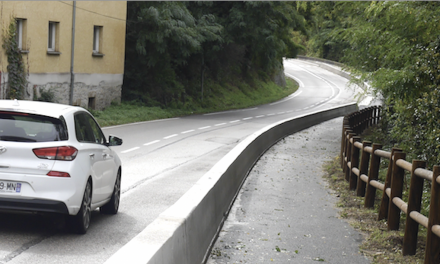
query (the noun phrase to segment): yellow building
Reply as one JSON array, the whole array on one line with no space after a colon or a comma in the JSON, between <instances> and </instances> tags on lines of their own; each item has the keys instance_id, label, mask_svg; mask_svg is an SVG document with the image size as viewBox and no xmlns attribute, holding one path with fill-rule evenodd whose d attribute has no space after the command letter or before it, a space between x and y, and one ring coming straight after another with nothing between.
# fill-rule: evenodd
<instances>
[{"instance_id":1,"label":"yellow building","mask_svg":"<svg viewBox=\"0 0 440 264\"><path fill-rule=\"evenodd\" d=\"M60 103L78 105L95 109L101 109L109 105L113 101L120 102L124 68L125 38L127 3L123 1L0 1L0 25L3 33L9 26L11 19L15 20L17 32L16 38L19 44L28 75L28 86L24 94L25 99L39 98L42 92L49 91L55 95L55 101ZM6 98L6 94L8 79L7 67L8 63L6 54L4 49L0 56L1 76L0 99ZM0 40L3 44L3 34Z\"/></svg>"}]
</instances>

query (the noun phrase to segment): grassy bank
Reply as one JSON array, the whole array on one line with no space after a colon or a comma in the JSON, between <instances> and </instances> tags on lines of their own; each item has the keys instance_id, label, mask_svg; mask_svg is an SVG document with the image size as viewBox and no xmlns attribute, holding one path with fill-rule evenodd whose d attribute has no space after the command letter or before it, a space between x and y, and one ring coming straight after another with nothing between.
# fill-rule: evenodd
<instances>
[{"instance_id":1,"label":"grassy bank","mask_svg":"<svg viewBox=\"0 0 440 264\"><path fill-rule=\"evenodd\" d=\"M382 193L376 194L375 209L364 209L364 198L356 196L355 191L350 191L348 182L345 179L345 175L340 167L340 163L339 156L333 160L325 164L324 169L326 173L324 177L335 194L340 199L337 205L340 209L339 214L341 218L346 219L355 229L364 234L364 240L360 247L360 252L367 256L375 264L401 263L414 264L424 263L424 252L426 237L426 232L419 232L419 235L416 255L412 256L402 256L402 247L405 222L401 217L400 229L397 231L388 231L386 221L377 221L378 217L378 207Z\"/></svg>"},{"instance_id":2,"label":"grassy bank","mask_svg":"<svg viewBox=\"0 0 440 264\"><path fill-rule=\"evenodd\" d=\"M240 83L236 86L228 85L211 84L207 86L206 96L202 102L197 102L189 100L185 104L174 105L167 108L145 106L137 102L123 102L118 105L112 105L104 110L100 111L92 111L92 112L102 127L137 122L184 116L194 114L198 114L236 109L246 108L273 102L283 98L295 92L298 88L298 84L290 79L286 79L287 83L286 87L282 87L278 86L272 82L257 81L251 86L245 83Z\"/></svg>"}]
</instances>

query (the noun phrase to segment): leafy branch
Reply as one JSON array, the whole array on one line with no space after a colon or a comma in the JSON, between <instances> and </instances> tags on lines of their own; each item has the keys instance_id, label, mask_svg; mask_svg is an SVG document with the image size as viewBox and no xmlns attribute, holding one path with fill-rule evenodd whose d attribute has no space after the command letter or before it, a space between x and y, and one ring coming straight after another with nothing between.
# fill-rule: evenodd
<instances>
[{"instance_id":1,"label":"leafy branch","mask_svg":"<svg viewBox=\"0 0 440 264\"><path fill-rule=\"evenodd\" d=\"M7 97L11 99L22 99L27 82L26 73L21 51L18 46L17 39L16 21L14 17L11 18L8 29L7 27L3 32L3 42L2 46L6 52L8 63L7 69L8 73L8 83L9 87Z\"/></svg>"}]
</instances>

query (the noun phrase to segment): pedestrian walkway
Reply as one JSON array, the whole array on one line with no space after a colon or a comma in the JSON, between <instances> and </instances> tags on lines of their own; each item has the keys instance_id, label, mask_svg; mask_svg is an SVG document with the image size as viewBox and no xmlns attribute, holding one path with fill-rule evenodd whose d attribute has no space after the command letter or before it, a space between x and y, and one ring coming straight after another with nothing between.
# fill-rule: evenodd
<instances>
[{"instance_id":1,"label":"pedestrian walkway","mask_svg":"<svg viewBox=\"0 0 440 264\"><path fill-rule=\"evenodd\" d=\"M371 262L359 253L359 245L363 238L361 234L357 232L343 219L338 218L337 197L327 186L323 178L323 163L339 154L342 123L342 116L294 134L280 141L264 154L254 167L248 177L239 194L211 253L207 264L245 263L257 264L262 263L314 263L319 262L340 264L344 263L357 264L369 263Z\"/></svg>"}]
</instances>

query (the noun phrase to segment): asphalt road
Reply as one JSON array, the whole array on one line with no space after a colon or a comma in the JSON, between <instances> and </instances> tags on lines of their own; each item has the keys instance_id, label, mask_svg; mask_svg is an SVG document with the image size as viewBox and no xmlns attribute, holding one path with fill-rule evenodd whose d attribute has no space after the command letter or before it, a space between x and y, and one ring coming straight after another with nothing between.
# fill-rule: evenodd
<instances>
[{"instance_id":1,"label":"asphalt road","mask_svg":"<svg viewBox=\"0 0 440 264\"><path fill-rule=\"evenodd\" d=\"M239 142L255 131L280 120L339 105L354 101L355 90L347 87L347 80L321 68L317 64L296 60L285 61L285 74L300 82L300 89L294 94L278 102L249 109L201 115L132 124L103 129L105 134L114 134L123 138L124 144L116 149L123 162L122 177L122 197L120 210L117 216L100 215L98 211L93 212L91 225L87 234L83 236L72 234L65 228L63 218L48 216L0 213L0 263L102 263L141 231L162 212L178 200L198 179Z\"/></svg>"}]
</instances>

